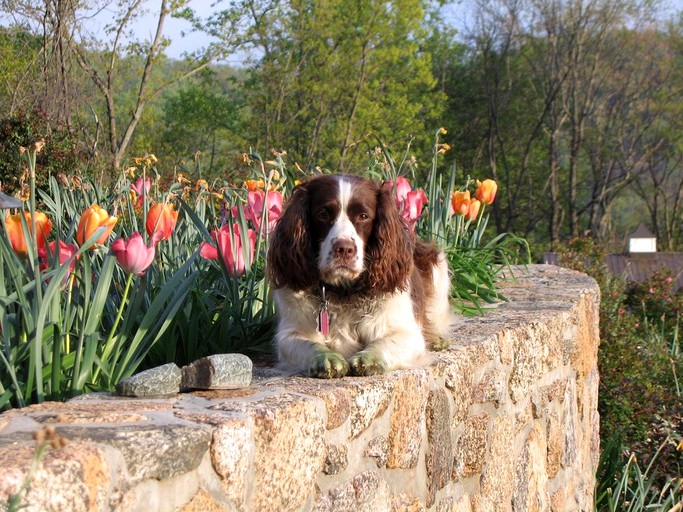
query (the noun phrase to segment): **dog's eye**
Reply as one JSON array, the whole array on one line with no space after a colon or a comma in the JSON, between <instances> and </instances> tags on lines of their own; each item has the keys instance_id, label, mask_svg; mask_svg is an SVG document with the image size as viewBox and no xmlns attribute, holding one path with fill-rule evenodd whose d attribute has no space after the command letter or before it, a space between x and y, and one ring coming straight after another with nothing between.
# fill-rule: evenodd
<instances>
[{"instance_id":1,"label":"dog's eye","mask_svg":"<svg viewBox=\"0 0 683 512\"><path fill-rule=\"evenodd\" d=\"M325 223L330 222L331 218L331 216L330 212L326 209L322 209L317 212L315 216L318 221Z\"/></svg>"},{"instance_id":2,"label":"dog's eye","mask_svg":"<svg viewBox=\"0 0 683 512\"><path fill-rule=\"evenodd\" d=\"M360 213L357 215L357 219L363 221L363 220L367 220L369 219L369 215L366 213Z\"/></svg>"}]
</instances>

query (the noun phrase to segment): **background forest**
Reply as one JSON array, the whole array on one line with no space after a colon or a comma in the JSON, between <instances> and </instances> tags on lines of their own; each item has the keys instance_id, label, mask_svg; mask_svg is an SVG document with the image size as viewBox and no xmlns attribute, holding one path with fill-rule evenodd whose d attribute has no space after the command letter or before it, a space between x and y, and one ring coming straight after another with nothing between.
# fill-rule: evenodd
<instances>
[{"instance_id":1,"label":"background forest","mask_svg":"<svg viewBox=\"0 0 683 512\"><path fill-rule=\"evenodd\" d=\"M380 143L419 162L426 174L434 129L444 126L449 147L445 167L457 166L459 176L487 176L501 186L493 221L498 232L513 232L528 239L537 255L554 242L588 233L615 250L622 250L625 236L643 221L656 233L661 249L678 250L683 242L680 226L683 146L683 23L681 15L664 2L636 0L487 0L453 3L400 0L392 2L331 0L307 1L245 0L218 3L211 8L187 1L4 0L0 3L4 25L0 30L0 177L6 192L19 188L17 145L48 136L41 168L46 172L100 176L127 164L131 157L152 153L160 159L159 169L184 172L189 178L239 178L238 156L250 149L269 157L271 150L283 151L304 171L315 167L348 172L366 167L369 152ZM188 29L205 35L206 44L172 60L165 54L171 42L182 45L182 33L166 33L170 18L185 18Z\"/></svg>"}]
</instances>

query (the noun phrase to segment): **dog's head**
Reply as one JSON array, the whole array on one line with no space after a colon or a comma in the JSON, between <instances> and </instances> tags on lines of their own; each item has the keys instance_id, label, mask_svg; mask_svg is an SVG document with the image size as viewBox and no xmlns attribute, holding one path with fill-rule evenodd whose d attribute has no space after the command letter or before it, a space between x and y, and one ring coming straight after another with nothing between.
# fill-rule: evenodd
<instances>
[{"instance_id":1,"label":"dog's head","mask_svg":"<svg viewBox=\"0 0 683 512\"><path fill-rule=\"evenodd\" d=\"M390 189L370 180L350 175L324 175L312 179L298 186L289 200L272 236L268 256L268 273L275 288L288 287L298 292L324 283L333 287L379 293L391 292L405 287L412 270L412 236L394 205Z\"/></svg>"}]
</instances>

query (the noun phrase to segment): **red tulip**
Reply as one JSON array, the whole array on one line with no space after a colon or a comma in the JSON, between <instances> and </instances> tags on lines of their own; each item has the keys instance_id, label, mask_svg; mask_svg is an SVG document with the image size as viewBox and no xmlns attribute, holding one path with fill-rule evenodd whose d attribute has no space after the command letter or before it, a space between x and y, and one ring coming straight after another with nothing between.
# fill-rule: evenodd
<instances>
[{"instance_id":1,"label":"red tulip","mask_svg":"<svg viewBox=\"0 0 683 512\"><path fill-rule=\"evenodd\" d=\"M119 264L125 272L133 274L142 275L152 262L155 255L155 248L153 243L150 247L146 246L140 234L136 231L127 241L120 237L112 243L111 248Z\"/></svg>"},{"instance_id":2,"label":"red tulip","mask_svg":"<svg viewBox=\"0 0 683 512\"><path fill-rule=\"evenodd\" d=\"M68 244L60 239L58 249L59 255L59 266L63 265L69 261L69 269L62 282L62 284L66 284L70 275L74 271L78 257L73 257L77 252L79 248L76 244ZM41 261L40 266L41 271L47 270L50 266L51 262L57 258L57 245L55 240L46 247L42 248L39 252L39 256Z\"/></svg>"},{"instance_id":3,"label":"red tulip","mask_svg":"<svg viewBox=\"0 0 683 512\"><path fill-rule=\"evenodd\" d=\"M146 229L148 234L152 236L157 232L161 233L159 240L167 240L171 235L176 225L178 218L178 213L169 203L157 203L150 208L147 214Z\"/></svg>"},{"instance_id":4,"label":"red tulip","mask_svg":"<svg viewBox=\"0 0 683 512\"><path fill-rule=\"evenodd\" d=\"M5 224L8 238L16 254L22 258L26 257L28 253L28 247L21 221L21 213L8 216L5 220ZM48 217L42 212L35 212L36 235L35 240L39 251L45 247L46 242L46 238L52 228L52 223ZM28 211L23 213L28 227L29 233L32 233L32 228L31 215Z\"/></svg>"},{"instance_id":5,"label":"red tulip","mask_svg":"<svg viewBox=\"0 0 683 512\"><path fill-rule=\"evenodd\" d=\"M241 233L239 225L235 223L231 227L227 223L218 230L212 230L211 235L217 245L213 245L207 242L202 243L200 247L200 255L205 258L210 259L217 259L220 255L228 271L232 275L239 275L244 273L253 260L256 238L256 232L251 229L247 229L246 241ZM248 249L247 253L248 261L245 261L244 252L244 246L245 240L248 245Z\"/></svg>"},{"instance_id":6,"label":"red tulip","mask_svg":"<svg viewBox=\"0 0 683 512\"><path fill-rule=\"evenodd\" d=\"M262 191L249 191L247 195L247 207L245 210L245 218L252 222L257 232L261 232L261 223L264 210L264 201L266 202L265 211L267 223L266 233L271 233L282 214L283 198L281 193L277 191L269 191L265 193Z\"/></svg>"}]
</instances>

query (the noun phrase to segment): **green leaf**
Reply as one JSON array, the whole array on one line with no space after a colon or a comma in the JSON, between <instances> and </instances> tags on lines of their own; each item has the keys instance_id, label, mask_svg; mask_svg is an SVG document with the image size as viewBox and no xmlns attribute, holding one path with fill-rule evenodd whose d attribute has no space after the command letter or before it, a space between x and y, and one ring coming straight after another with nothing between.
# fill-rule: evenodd
<instances>
[{"instance_id":1,"label":"green leaf","mask_svg":"<svg viewBox=\"0 0 683 512\"><path fill-rule=\"evenodd\" d=\"M154 333L154 326L160 327L165 321L169 314L176 311L184 299L197 274L187 272L199 253L196 253L182 265L166 283L153 300L145 314L121 361L117 361L114 374L115 382L134 371L134 367L138 364L139 351L146 352L148 344L140 348L147 337Z\"/></svg>"},{"instance_id":2,"label":"green leaf","mask_svg":"<svg viewBox=\"0 0 683 512\"><path fill-rule=\"evenodd\" d=\"M106 256L97 280L97 286L91 303L87 312L87 320L83 327L85 336L88 336L98 331L102 317L102 313L105 307L106 302L109 297L110 290L116 259L113 255Z\"/></svg>"}]
</instances>

